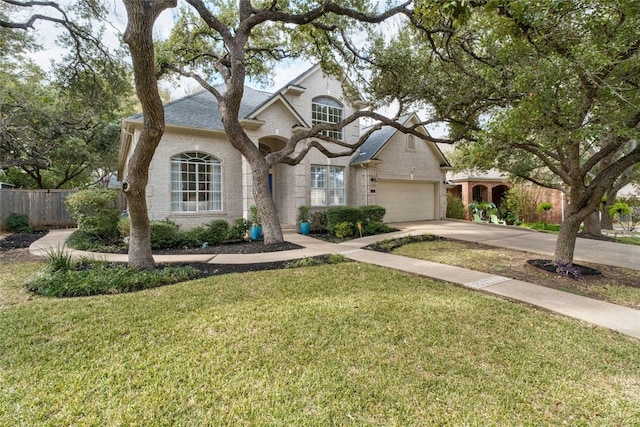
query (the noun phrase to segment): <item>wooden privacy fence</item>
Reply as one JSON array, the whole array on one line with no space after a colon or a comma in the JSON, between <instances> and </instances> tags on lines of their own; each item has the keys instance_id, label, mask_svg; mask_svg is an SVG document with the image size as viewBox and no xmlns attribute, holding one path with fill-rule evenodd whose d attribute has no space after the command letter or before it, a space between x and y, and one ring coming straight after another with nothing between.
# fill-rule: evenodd
<instances>
[{"instance_id":1,"label":"wooden privacy fence","mask_svg":"<svg viewBox=\"0 0 640 427\"><path fill-rule=\"evenodd\" d=\"M46 228L63 228L76 226L76 221L69 215L64 201L67 196L75 192L75 190L29 190L7 189L0 189L0 216L1 224L4 224L7 217L13 213L18 214L27 214L30 226L37 229Z\"/></svg>"}]
</instances>

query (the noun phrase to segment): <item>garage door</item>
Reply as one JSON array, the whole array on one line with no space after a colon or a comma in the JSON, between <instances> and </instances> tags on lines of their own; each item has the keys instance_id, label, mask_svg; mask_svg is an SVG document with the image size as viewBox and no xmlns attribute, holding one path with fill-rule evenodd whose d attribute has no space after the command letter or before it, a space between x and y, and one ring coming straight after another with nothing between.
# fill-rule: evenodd
<instances>
[{"instance_id":1,"label":"garage door","mask_svg":"<svg viewBox=\"0 0 640 427\"><path fill-rule=\"evenodd\" d=\"M436 204L435 193L435 184L429 183L410 181L397 182L385 181L379 181L377 185L376 194L376 204L380 205L386 208L385 222L397 222L435 219L435 208Z\"/></svg>"}]
</instances>

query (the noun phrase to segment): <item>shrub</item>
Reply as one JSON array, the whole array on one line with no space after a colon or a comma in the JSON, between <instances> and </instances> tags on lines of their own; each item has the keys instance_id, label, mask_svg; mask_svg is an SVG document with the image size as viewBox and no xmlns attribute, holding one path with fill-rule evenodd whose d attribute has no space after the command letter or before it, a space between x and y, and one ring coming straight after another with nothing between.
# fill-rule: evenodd
<instances>
[{"instance_id":1,"label":"shrub","mask_svg":"<svg viewBox=\"0 0 640 427\"><path fill-rule=\"evenodd\" d=\"M388 232L391 230L389 226L383 222L379 221L372 221L368 223L363 227L363 233L366 235L374 235Z\"/></svg>"},{"instance_id":2,"label":"shrub","mask_svg":"<svg viewBox=\"0 0 640 427\"><path fill-rule=\"evenodd\" d=\"M227 240L243 240L248 232L251 226L249 222L243 218L237 218L229 228L227 234L225 238Z\"/></svg>"},{"instance_id":3,"label":"shrub","mask_svg":"<svg viewBox=\"0 0 640 427\"><path fill-rule=\"evenodd\" d=\"M259 212L257 206L253 205L251 206L250 207L250 211L249 220L251 225L260 225L261 223Z\"/></svg>"},{"instance_id":4,"label":"shrub","mask_svg":"<svg viewBox=\"0 0 640 427\"><path fill-rule=\"evenodd\" d=\"M129 237L130 235L130 230L131 222L130 217L121 217L118 221L117 227L119 234L121 238Z\"/></svg>"},{"instance_id":5,"label":"shrub","mask_svg":"<svg viewBox=\"0 0 640 427\"><path fill-rule=\"evenodd\" d=\"M316 211L311 216L311 232L324 232L327 228L327 218L326 211Z\"/></svg>"},{"instance_id":6,"label":"shrub","mask_svg":"<svg viewBox=\"0 0 640 427\"><path fill-rule=\"evenodd\" d=\"M384 217L386 213L386 209L384 207L377 205L366 205L358 208L361 212L361 218L365 223L375 221L382 222Z\"/></svg>"},{"instance_id":7,"label":"shrub","mask_svg":"<svg viewBox=\"0 0 640 427\"><path fill-rule=\"evenodd\" d=\"M71 254L62 247L51 247L46 250L45 251L47 263L46 267L50 272L63 271L67 271L74 268L76 264L73 260Z\"/></svg>"},{"instance_id":8,"label":"shrub","mask_svg":"<svg viewBox=\"0 0 640 427\"><path fill-rule=\"evenodd\" d=\"M207 241L206 237L207 229L201 226L197 226L192 228L187 231L181 233L182 241L182 245L189 247L196 247L200 246Z\"/></svg>"},{"instance_id":9,"label":"shrub","mask_svg":"<svg viewBox=\"0 0 640 427\"><path fill-rule=\"evenodd\" d=\"M152 249L164 249L182 247L184 240L184 236L179 230L178 225L172 221L168 220L164 220L160 221L154 221L150 223L151 239L151 245Z\"/></svg>"},{"instance_id":10,"label":"shrub","mask_svg":"<svg viewBox=\"0 0 640 427\"><path fill-rule=\"evenodd\" d=\"M621 201L616 201L615 203L608 208L608 212L611 217L614 218L618 217L621 215L630 215L632 211L631 210L630 206L626 203Z\"/></svg>"},{"instance_id":11,"label":"shrub","mask_svg":"<svg viewBox=\"0 0 640 427\"><path fill-rule=\"evenodd\" d=\"M518 184L515 185L506 193L505 200L506 205L509 210L514 213L515 217L524 222L533 222L536 218L536 210L538 203L539 196L541 191L539 187L535 187L530 185Z\"/></svg>"},{"instance_id":12,"label":"shrub","mask_svg":"<svg viewBox=\"0 0 640 427\"><path fill-rule=\"evenodd\" d=\"M305 205L303 205L298 208L298 221L303 222L309 222L310 220L310 207Z\"/></svg>"},{"instance_id":13,"label":"shrub","mask_svg":"<svg viewBox=\"0 0 640 427\"><path fill-rule=\"evenodd\" d=\"M9 231L13 233L27 233L33 231L29 225L29 219L27 215L23 214L11 213L5 220L4 227Z\"/></svg>"},{"instance_id":14,"label":"shrub","mask_svg":"<svg viewBox=\"0 0 640 427\"><path fill-rule=\"evenodd\" d=\"M190 279L197 276L197 270L187 266L176 267L172 266L149 271L132 269L124 265L117 265L109 264L103 261L86 260L71 263L68 269L54 270L51 266L46 266L35 275L27 281L25 285L29 290L43 296L54 297L70 297L129 292L146 289Z\"/></svg>"},{"instance_id":15,"label":"shrub","mask_svg":"<svg viewBox=\"0 0 640 427\"><path fill-rule=\"evenodd\" d=\"M336 237L341 238L349 237L353 235L354 233L354 227L353 223L352 223L345 221L338 224L334 227L334 233Z\"/></svg>"},{"instance_id":16,"label":"shrub","mask_svg":"<svg viewBox=\"0 0 640 427\"><path fill-rule=\"evenodd\" d=\"M229 231L229 224L224 220L221 219L212 221L206 228L205 236L205 241L212 245L222 243L225 239Z\"/></svg>"},{"instance_id":17,"label":"shrub","mask_svg":"<svg viewBox=\"0 0 640 427\"><path fill-rule=\"evenodd\" d=\"M345 222L349 223L354 224L362 220L362 211L357 208L346 206L341 206L339 207L334 207L330 208L326 211L327 223L327 229L330 233L335 234L335 228L340 224Z\"/></svg>"},{"instance_id":18,"label":"shrub","mask_svg":"<svg viewBox=\"0 0 640 427\"><path fill-rule=\"evenodd\" d=\"M107 246L104 241L101 237L81 229L79 229L72 233L67 239L66 244L70 247L74 249L88 251L107 251L108 244Z\"/></svg>"},{"instance_id":19,"label":"shrub","mask_svg":"<svg viewBox=\"0 0 640 427\"><path fill-rule=\"evenodd\" d=\"M461 198L447 193L447 197L446 216L447 218L458 219L464 219L465 214L465 210L464 205Z\"/></svg>"},{"instance_id":20,"label":"shrub","mask_svg":"<svg viewBox=\"0 0 640 427\"><path fill-rule=\"evenodd\" d=\"M65 201L70 213L78 223L79 228L87 232L109 240L117 238L118 232L118 222L120 218L120 212L118 204L118 195L117 191L109 189L99 189L90 189L82 190L68 196Z\"/></svg>"},{"instance_id":21,"label":"shrub","mask_svg":"<svg viewBox=\"0 0 640 427\"><path fill-rule=\"evenodd\" d=\"M552 203L548 202L542 202L538 204L536 210L539 213L546 212L552 209Z\"/></svg>"}]
</instances>

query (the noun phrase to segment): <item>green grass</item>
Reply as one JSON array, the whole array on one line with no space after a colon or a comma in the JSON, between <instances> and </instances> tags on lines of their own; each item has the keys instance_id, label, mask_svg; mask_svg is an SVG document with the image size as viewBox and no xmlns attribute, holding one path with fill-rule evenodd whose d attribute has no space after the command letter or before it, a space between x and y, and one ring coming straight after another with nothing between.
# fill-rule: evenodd
<instances>
[{"instance_id":1,"label":"green grass","mask_svg":"<svg viewBox=\"0 0 640 427\"><path fill-rule=\"evenodd\" d=\"M70 299L21 298L15 283L28 277L19 264L0 266L0 291L13 301L0 309L0 425L166 425L257 426L564 425L634 425L640 417L640 342L619 334L468 290L403 273L356 263L341 264L214 277L135 293Z\"/></svg>"},{"instance_id":2,"label":"green grass","mask_svg":"<svg viewBox=\"0 0 640 427\"><path fill-rule=\"evenodd\" d=\"M560 230L562 224L548 224L544 222L537 222L535 223L521 223L520 226L532 229L538 231L542 231L547 232L551 234L558 234Z\"/></svg>"},{"instance_id":3,"label":"green grass","mask_svg":"<svg viewBox=\"0 0 640 427\"><path fill-rule=\"evenodd\" d=\"M523 253L502 248L488 248L482 245L474 247L462 242L450 240L428 241L422 242L410 243L394 249L393 254L419 259L512 277L518 275L514 269L514 258L522 271L526 259L537 258L541 255ZM527 269L527 277L521 279L532 283L541 284L545 281L552 280L554 286L561 288L563 282L567 286L563 290L602 299L616 304L620 304L633 308L640 308L640 287L620 284L610 273L602 276L593 276L586 280L561 279L554 276L550 279L549 273ZM638 284L640 280L640 272L632 270L620 268L616 269L621 280Z\"/></svg>"},{"instance_id":4,"label":"green grass","mask_svg":"<svg viewBox=\"0 0 640 427\"><path fill-rule=\"evenodd\" d=\"M640 237L625 237L617 236L619 237L615 237L615 240L620 243L636 245L640 245Z\"/></svg>"}]
</instances>

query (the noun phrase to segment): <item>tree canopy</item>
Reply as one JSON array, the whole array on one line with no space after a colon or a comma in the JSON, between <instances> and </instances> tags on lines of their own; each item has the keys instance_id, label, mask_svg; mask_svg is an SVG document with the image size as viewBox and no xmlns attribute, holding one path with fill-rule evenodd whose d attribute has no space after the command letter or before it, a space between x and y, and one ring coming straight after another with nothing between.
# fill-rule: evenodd
<instances>
[{"instance_id":1,"label":"tree canopy","mask_svg":"<svg viewBox=\"0 0 640 427\"><path fill-rule=\"evenodd\" d=\"M495 167L542 186L559 189L569 194L570 204L556 249L556 260L563 265L572 262L575 240L580 224L600 204L602 197L626 170L640 161L640 150L637 145L640 119L640 36L637 29L640 24L640 3L627 0L602 1L598 0L564 1L545 0L534 2L517 1L445 2L457 6L448 10L422 15L423 22L451 23L456 30L434 37L432 33L409 31L381 52L380 58L387 64L386 73L379 74L375 86L380 96L391 97L395 92L412 100L428 103L449 124L453 135L463 135L465 142L459 145L458 164L468 168L489 169Z\"/></svg>"},{"instance_id":2,"label":"tree canopy","mask_svg":"<svg viewBox=\"0 0 640 427\"><path fill-rule=\"evenodd\" d=\"M75 8L73 15L66 13L58 4L47 2L1 2L0 7L0 43L5 47L0 55L0 80L2 89L0 93L0 169L5 171L4 179L23 187L58 188L75 186L100 178L96 173L105 174L115 170L118 135L118 119L132 112L132 88L128 65L122 59L122 50L108 49L99 42L104 30L96 24L99 11L96 4L88 2ZM30 29L43 20L50 21L63 26L67 31L60 34L58 43L71 47L68 54L56 61L47 73L28 57L40 49ZM35 13L23 22L24 11L38 6L41 13Z\"/></svg>"}]
</instances>

